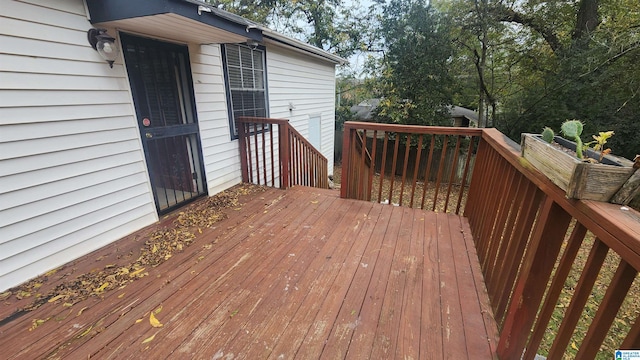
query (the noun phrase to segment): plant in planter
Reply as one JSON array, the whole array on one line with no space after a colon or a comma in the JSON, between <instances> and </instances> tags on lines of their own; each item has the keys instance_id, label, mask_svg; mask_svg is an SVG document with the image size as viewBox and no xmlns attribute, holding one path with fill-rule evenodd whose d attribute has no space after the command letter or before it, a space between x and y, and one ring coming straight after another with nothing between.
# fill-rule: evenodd
<instances>
[{"instance_id":1,"label":"plant in planter","mask_svg":"<svg viewBox=\"0 0 640 360\"><path fill-rule=\"evenodd\" d=\"M522 134L521 148L523 157L544 174L554 183L564 190L568 198L608 201L634 173L633 162L623 158L607 155L609 149L604 149L607 140L612 136L614 132L604 132L594 137L594 141L584 145L581 139L583 124L577 120L568 120L561 126L562 134L573 141L568 140L554 134L550 128L545 128L542 135L534 134ZM595 144L594 149L588 148L590 144Z\"/></svg>"}]
</instances>

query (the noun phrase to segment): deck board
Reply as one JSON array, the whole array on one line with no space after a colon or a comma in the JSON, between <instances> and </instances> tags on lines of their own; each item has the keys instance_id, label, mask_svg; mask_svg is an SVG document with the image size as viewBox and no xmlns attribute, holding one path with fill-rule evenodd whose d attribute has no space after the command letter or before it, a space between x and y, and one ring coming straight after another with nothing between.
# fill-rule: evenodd
<instances>
[{"instance_id":1,"label":"deck board","mask_svg":"<svg viewBox=\"0 0 640 360\"><path fill-rule=\"evenodd\" d=\"M66 309L57 303L48 303L33 311L0 324L0 346L9 359L68 358L87 359L187 358L204 359L218 358L329 359L367 359L371 358L436 359L445 358L494 359L497 332L466 219L453 215L338 198L337 192L299 187L284 191L272 189L251 197L240 211L229 210L229 218L204 231L189 248L156 267L148 269L149 275L135 281L123 289L108 291L100 298L94 296ZM145 232L139 232L72 263L73 276L115 262L144 241ZM0 312L1 321L25 301L6 304ZM155 315L164 326L156 328L150 326L149 315L155 309L162 309ZM29 332L33 319L51 319ZM52 287L66 279L61 277L44 286Z\"/></svg>"}]
</instances>

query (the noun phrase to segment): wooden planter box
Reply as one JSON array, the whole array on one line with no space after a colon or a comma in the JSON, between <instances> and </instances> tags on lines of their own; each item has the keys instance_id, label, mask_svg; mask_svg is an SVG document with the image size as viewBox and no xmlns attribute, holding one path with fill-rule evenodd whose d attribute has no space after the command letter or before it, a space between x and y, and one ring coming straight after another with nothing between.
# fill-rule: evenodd
<instances>
[{"instance_id":1,"label":"wooden planter box","mask_svg":"<svg viewBox=\"0 0 640 360\"><path fill-rule=\"evenodd\" d=\"M602 163L596 164L581 161L570 154L558 149L542 140L539 134L522 134L521 148L522 156L557 185L565 191L568 198L603 201L608 201L620 188L634 172L633 162L623 158L609 155L604 158ZM561 145L572 150L576 148L576 144L556 135L555 141ZM599 154L591 150L587 150L591 157L599 158Z\"/></svg>"}]
</instances>

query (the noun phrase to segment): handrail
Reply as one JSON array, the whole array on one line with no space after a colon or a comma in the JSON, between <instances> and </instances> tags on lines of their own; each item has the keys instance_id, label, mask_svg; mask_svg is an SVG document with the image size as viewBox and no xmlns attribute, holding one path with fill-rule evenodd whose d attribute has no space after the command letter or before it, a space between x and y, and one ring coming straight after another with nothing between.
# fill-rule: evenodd
<instances>
[{"instance_id":1,"label":"handrail","mask_svg":"<svg viewBox=\"0 0 640 360\"><path fill-rule=\"evenodd\" d=\"M488 341L501 359L532 359L540 352L553 359L560 358L567 352L578 358L594 358L603 343L610 349L640 349L640 313L619 310L640 303L640 279L635 280L640 266L640 213L620 206L601 202L566 199L565 193L520 155L519 145L495 129L479 129L409 126L347 122L343 140L342 197L376 200L376 186L370 186L375 170L380 172L380 189L384 181L393 189L395 181L401 183L401 195L407 179L415 186L417 178L423 176L425 188L433 180L436 192L432 207L418 206L432 209L443 200L437 193L441 184L448 185L444 202L448 201L454 171L444 171L443 162L464 163L456 214L460 211L461 199L466 195L464 214L468 221L496 322L500 332L499 337ZM372 156L371 167L365 167L365 151L354 146L357 137L362 136L363 144ZM447 157L447 139L457 138L454 155ZM545 337L552 318L556 320L554 337ZM584 316L589 317L588 329L583 331L577 326ZM432 144L441 140L443 151L438 155ZM595 288L605 288L599 298L591 298ZM427 157L424 173L417 170ZM423 140L431 138L431 145L423 145ZM585 316L587 309L596 313ZM456 156L466 156L463 162ZM626 323L624 328L612 328ZM455 211L445 206L444 211ZM413 175L407 170L413 166Z\"/></svg>"},{"instance_id":2,"label":"handrail","mask_svg":"<svg viewBox=\"0 0 640 360\"><path fill-rule=\"evenodd\" d=\"M285 189L292 186L297 185L325 188L329 188L328 177L328 160L303 137L298 131L293 128L287 119L277 119L253 117L241 117L236 120L239 134L242 178L243 182L248 182L275 187L278 179L278 187ZM274 144L274 132L278 134Z\"/></svg>"},{"instance_id":3,"label":"handrail","mask_svg":"<svg viewBox=\"0 0 640 360\"><path fill-rule=\"evenodd\" d=\"M362 122L346 122L344 127L341 190L341 197L402 205L406 203L411 207L428 208L432 210L459 212L463 203L465 189L472 171L475 144L479 140L482 130L469 128L411 126ZM381 173L380 179L375 185L373 181L375 171ZM448 158L452 158L451 164L446 163ZM452 194L455 185L459 190Z\"/></svg>"},{"instance_id":4,"label":"handrail","mask_svg":"<svg viewBox=\"0 0 640 360\"><path fill-rule=\"evenodd\" d=\"M500 328L500 336L497 346L498 357L505 359L518 358L533 359L539 350L553 313L561 313L565 304L560 306L560 299L570 271L581 275L572 295L567 294L571 301L561 317L561 322L554 339L542 352L548 352L548 358L558 358L571 349L569 343L579 348L574 355L578 358L594 358L605 338L615 348L627 349L640 347L640 316L622 321L632 323L625 331L611 335L610 329L624 300L640 302L640 294L630 290L640 266L640 213L608 203L567 199L563 191L520 156L519 146L495 129L484 129L478 153L478 161L465 210L472 232L496 319ZM574 333L579 320L582 316L597 281L602 281L607 290L602 301L589 307L597 309L586 333ZM599 276L600 272L612 270L615 264L606 265L605 258L611 251L619 259L615 273L610 280ZM579 250L590 255L583 267L575 262Z\"/></svg>"}]
</instances>

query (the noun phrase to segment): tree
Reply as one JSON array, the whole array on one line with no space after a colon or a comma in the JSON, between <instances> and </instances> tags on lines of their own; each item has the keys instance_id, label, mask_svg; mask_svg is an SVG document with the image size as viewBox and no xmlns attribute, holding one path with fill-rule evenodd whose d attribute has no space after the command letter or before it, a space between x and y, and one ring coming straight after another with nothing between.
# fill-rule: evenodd
<instances>
[{"instance_id":1,"label":"tree","mask_svg":"<svg viewBox=\"0 0 640 360\"><path fill-rule=\"evenodd\" d=\"M447 107L452 104L455 91L455 82L449 71L453 54L453 48L450 36L450 25L443 16L430 6L419 0L393 0L384 6L380 20L379 36L386 51L381 63L382 70L381 91L383 98L378 108L378 121L405 124L434 125L449 125L450 121Z\"/></svg>"}]
</instances>

